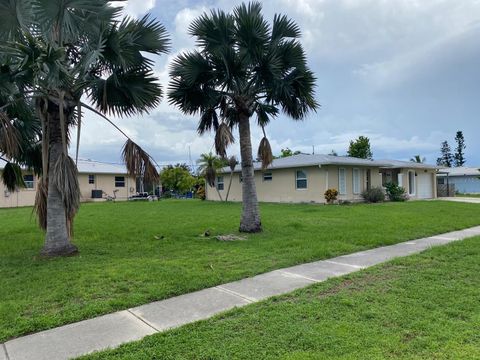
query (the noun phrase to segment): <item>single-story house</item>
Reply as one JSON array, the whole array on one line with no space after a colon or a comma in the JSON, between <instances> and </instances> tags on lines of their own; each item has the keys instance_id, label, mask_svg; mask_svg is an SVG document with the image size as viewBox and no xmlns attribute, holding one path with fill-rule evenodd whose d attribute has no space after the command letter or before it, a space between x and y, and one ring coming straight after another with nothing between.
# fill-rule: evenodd
<instances>
[{"instance_id":1,"label":"single-story house","mask_svg":"<svg viewBox=\"0 0 480 360\"><path fill-rule=\"evenodd\" d=\"M437 175L437 184L441 186L446 186L447 184L454 187L454 192L471 194L476 193L480 193L480 169L471 167L455 167L453 168L444 168L440 169Z\"/></svg>"},{"instance_id":2,"label":"single-story house","mask_svg":"<svg viewBox=\"0 0 480 360\"><path fill-rule=\"evenodd\" d=\"M429 165L410 162L391 160L370 160L341 156L301 154L284 158L275 159L267 169L262 170L260 162L254 162L254 173L258 199L263 202L290 202L294 203L305 202L325 203L324 193L327 189L336 188L339 193L338 199L345 201L362 201L361 193L365 190L374 187L381 187L388 182L392 182L404 187L411 199L428 199L436 197L436 167ZM215 188L207 186L206 195L208 200L219 200L218 192L224 200L228 188L231 174L231 170L227 167L218 171ZM233 173L232 184L228 199L232 201L242 201L242 179L241 168L238 164Z\"/></svg>"},{"instance_id":3,"label":"single-story house","mask_svg":"<svg viewBox=\"0 0 480 360\"><path fill-rule=\"evenodd\" d=\"M78 178L81 194L81 201L100 201L110 197L114 197L119 200L127 200L129 196L136 194L136 181L135 177L129 176L125 166L100 162L89 160L79 160L77 165L79 174ZM17 189L13 192L8 191L0 179L0 208L7 207L32 206L35 200L36 188L38 178L30 171L25 169L23 171L24 181L27 187ZM4 167L5 162L0 161L0 175Z\"/></svg>"}]
</instances>

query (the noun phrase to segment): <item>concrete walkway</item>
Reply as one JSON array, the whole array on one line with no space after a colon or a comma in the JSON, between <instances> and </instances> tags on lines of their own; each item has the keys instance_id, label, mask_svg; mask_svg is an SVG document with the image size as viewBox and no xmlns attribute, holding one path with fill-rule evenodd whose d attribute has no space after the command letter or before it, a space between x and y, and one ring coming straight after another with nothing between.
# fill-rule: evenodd
<instances>
[{"instance_id":1,"label":"concrete walkway","mask_svg":"<svg viewBox=\"0 0 480 360\"><path fill-rule=\"evenodd\" d=\"M480 204L480 198L472 197L442 197L437 199L447 201L458 202L473 203Z\"/></svg>"},{"instance_id":2,"label":"concrete walkway","mask_svg":"<svg viewBox=\"0 0 480 360\"><path fill-rule=\"evenodd\" d=\"M14 339L0 345L0 360L52 360L72 358L95 351L116 347L123 343L140 339L149 335L196 321L207 318L235 307L239 307L262 300L275 295L280 295L331 278L354 272L392 259L417 253L434 246L442 245L469 237L480 235L480 226L472 228L359 252L330 259L286 268L218 286L91 319Z\"/></svg>"}]
</instances>

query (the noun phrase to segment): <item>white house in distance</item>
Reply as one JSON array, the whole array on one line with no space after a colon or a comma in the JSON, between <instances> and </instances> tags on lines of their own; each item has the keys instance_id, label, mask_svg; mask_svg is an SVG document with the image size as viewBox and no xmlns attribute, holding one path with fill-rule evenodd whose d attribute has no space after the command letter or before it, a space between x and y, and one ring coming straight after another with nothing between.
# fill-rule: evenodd
<instances>
[{"instance_id":1,"label":"white house in distance","mask_svg":"<svg viewBox=\"0 0 480 360\"><path fill-rule=\"evenodd\" d=\"M79 173L79 182L81 194L81 201L101 201L108 197L115 197L119 200L127 200L129 196L136 194L136 181L134 177L128 175L125 166L100 162L89 160L79 160L77 165ZM0 208L8 207L31 206L34 204L37 184L38 180L31 171L24 170L23 173L26 188L17 189L13 192L8 191L2 181L0 181ZM4 167L5 162L0 161L0 175Z\"/></svg>"},{"instance_id":2,"label":"white house in distance","mask_svg":"<svg viewBox=\"0 0 480 360\"><path fill-rule=\"evenodd\" d=\"M345 201L362 201L361 194L365 189L382 186L389 182L395 183L405 188L407 193L411 199L428 199L436 197L436 166L411 162L391 160L368 160L350 157L314 154L316 155L301 154L289 157L276 159L267 169L262 170L259 162L254 163L255 182L259 201L268 202L288 202L297 203L304 202L325 203L324 193L327 189L334 188L339 191L338 199ZM230 193L228 199L232 201L242 201L242 196L241 184L242 180L240 164L234 170ZM217 178L216 187L224 200L230 179L230 170L227 166L220 171ZM208 200L219 201L218 192L212 187L207 186L206 195Z\"/></svg>"},{"instance_id":3,"label":"white house in distance","mask_svg":"<svg viewBox=\"0 0 480 360\"><path fill-rule=\"evenodd\" d=\"M437 178L437 183L439 186L454 185L454 191L463 194L476 194L480 193L480 169L472 167L456 167L452 168L444 168L440 169Z\"/></svg>"}]
</instances>

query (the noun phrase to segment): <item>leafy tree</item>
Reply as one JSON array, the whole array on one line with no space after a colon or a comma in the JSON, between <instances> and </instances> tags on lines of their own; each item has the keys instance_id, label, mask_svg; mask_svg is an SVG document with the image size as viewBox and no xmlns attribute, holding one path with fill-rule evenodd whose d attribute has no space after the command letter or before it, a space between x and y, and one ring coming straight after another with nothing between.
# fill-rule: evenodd
<instances>
[{"instance_id":1,"label":"leafy tree","mask_svg":"<svg viewBox=\"0 0 480 360\"><path fill-rule=\"evenodd\" d=\"M211 153L207 153L201 154L200 160L197 160L197 164L199 165L198 170L201 176L205 178L206 183L211 187L215 187L217 191L220 200L223 201L222 197L215 185L217 176L217 171L226 165L225 160L215 155Z\"/></svg>"},{"instance_id":2,"label":"leafy tree","mask_svg":"<svg viewBox=\"0 0 480 360\"><path fill-rule=\"evenodd\" d=\"M419 156L421 155L416 155L410 159L411 162L418 163L424 163L426 162L426 158L424 157Z\"/></svg>"},{"instance_id":3,"label":"leafy tree","mask_svg":"<svg viewBox=\"0 0 480 360\"><path fill-rule=\"evenodd\" d=\"M315 77L307 65L305 53L299 40L300 30L297 24L283 15L275 15L271 26L263 17L261 3L252 2L247 5L243 4L234 8L233 13L226 13L220 10L204 14L194 20L189 28L189 33L196 38L197 49L181 54L174 61L170 72L171 78L168 96L171 104L177 105L185 114L200 114L198 132L202 134L210 130L215 131L215 147L218 155L226 158L226 149L234 140L231 130L238 126L243 181L242 186L242 215L240 223L240 232L258 232L262 230L255 184L250 129L252 117L256 117L256 123L262 128L264 135L259 147L259 153L263 167L267 167L272 160L271 148L265 133L265 126L282 111L295 120L303 120L309 111L317 109L318 105L314 97Z\"/></svg>"},{"instance_id":4,"label":"leafy tree","mask_svg":"<svg viewBox=\"0 0 480 360\"><path fill-rule=\"evenodd\" d=\"M85 110L93 111L109 121L105 114L127 116L145 113L159 104L163 93L152 71L153 62L148 54L158 54L166 52L168 42L165 29L161 24L147 16L139 20L120 17L122 8L112 7L109 0L1 0L0 5L0 127L0 155L16 166L21 165L32 166L41 175L35 207L41 227L46 230L45 243L41 253L47 256L68 255L78 251L71 241L73 219L78 209L80 198L76 164L67 153L72 128L77 127L77 158L82 115ZM148 154L130 139L125 144L123 154L129 173L143 177L146 181L155 179L158 174ZM7 186L14 186L18 179L9 176ZM87 97L94 107L81 102Z\"/></svg>"},{"instance_id":5,"label":"leafy tree","mask_svg":"<svg viewBox=\"0 0 480 360\"><path fill-rule=\"evenodd\" d=\"M441 155L437 160L437 165L440 166L447 167L451 167L453 163L454 158L451 152L451 149L447 141L443 141L441 145Z\"/></svg>"},{"instance_id":6,"label":"leafy tree","mask_svg":"<svg viewBox=\"0 0 480 360\"><path fill-rule=\"evenodd\" d=\"M279 155L274 158L283 158L292 156L301 154L301 152L299 151L293 151L289 148L288 147L284 149L281 149L281 151L280 155Z\"/></svg>"},{"instance_id":7,"label":"leafy tree","mask_svg":"<svg viewBox=\"0 0 480 360\"><path fill-rule=\"evenodd\" d=\"M162 184L162 188L179 194L183 194L192 189L196 182L195 178L190 172L188 165L184 164L176 164L175 166L169 165L162 170L160 174L160 179Z\"/></svg>"},{"instance_id":8,"label":"leafy tree","mask_svg":"<svg viewBox=\"0 0 480 360\"><path fill-rule=\"evenodd\" d=\"M225 199L225 201L228 201L228 197L230 192L231 186L232 184L234 171L237 165L238 165L238 161L235 156L231 156L228 160L228 165L230 169L230 176L228 188Z\"/></svg>"},{"instance_id":9,"label":"leafy tree","mask_svg":"<svg viewBox=\"0 0 480 360\"><path fill-rule=\"evenodd\" d=\"M466 148L464 136L462 131L457 131L456 135L455 140L457 144L455 151L454 158L454 163L455 167L462 167L465 163L466 162L465 158L464 151Z\"/></svg>"},{"instance_id":10,"label":"leafy tree","mask_svg":"<svg viewBox=\"0 0 480 360\"><path fill-rule=\"evenodd\" d=\"M353 157L365 159L372 159L373 156L370 145L370 141L368 137L363 136L359 136L355 141L350 141L349 150L348 148L347 154L348 156Z\"/></svg>"}]
</instances>

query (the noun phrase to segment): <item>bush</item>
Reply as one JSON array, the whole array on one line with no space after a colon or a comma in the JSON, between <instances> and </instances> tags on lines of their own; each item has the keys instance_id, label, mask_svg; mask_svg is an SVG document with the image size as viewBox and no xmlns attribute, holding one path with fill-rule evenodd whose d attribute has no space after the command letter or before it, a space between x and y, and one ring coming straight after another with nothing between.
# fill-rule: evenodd
<instances>
[{"instance_id":1,"label":"bush","mask_svg":"<svg viewBox=\"0 0 480 360\"><path fill-rule=\"evenodd\" d=\"M398 202L400 201L404 201L408 200L408 198L406 192L404 188L396 184L392 183L388 183L385 185L386 191L386 193L390 201Z\"/></svg>"},{"instance_id":2,"label":"bush","mask_svg":"<svg viewBox=\"0 0 480 360\"><path fill-rule=\"evenodd\" d=\"M331 203L337 200L338 192L336 189L327 189L329 190L325 191L324 195L327 202L327 203Z\"/></svg>"},{"instance_id":3,"label":"bush","mask_svg":"<svg viewBox=\"0 0 480 360\"><path fill-rule=\"evenodd\" d=\"M203 200L207 199L206 198L206 195L204 186L199 186L197 191L196 194L196 198Z\"/></svg>"},{"instance_id":4,"label":"bush","mask_svg":"<svg viewBox=\"0 0 480 360\"><path fill-rule=\"evenodd\" d=\"M385 194L382 188L380 187L374 187L370 189L363 191L361 195L362 197L366 202L375 203L381 202L385 200Z\"/></svg>"}]
</instances>

